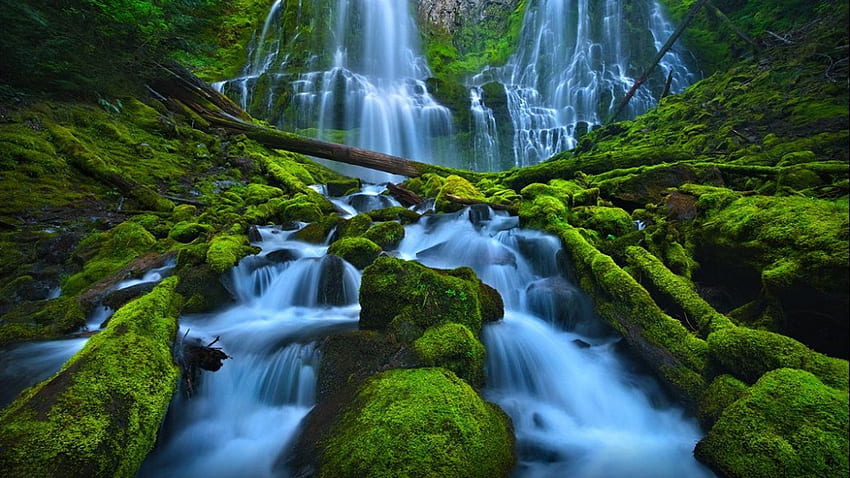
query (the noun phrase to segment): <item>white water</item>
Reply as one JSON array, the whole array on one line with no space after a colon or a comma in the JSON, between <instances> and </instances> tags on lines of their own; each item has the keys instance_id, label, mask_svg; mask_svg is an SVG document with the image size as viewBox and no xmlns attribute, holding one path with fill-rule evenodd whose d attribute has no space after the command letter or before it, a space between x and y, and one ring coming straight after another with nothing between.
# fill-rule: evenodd
<instances>
[{"instance_id":1,"label":"white water","mask_svg":"<svg viewBox=\"0 0 850 478\"><path fill-rule=\"evenodd\" d=\"M504 67L488 68L471 78L471 84L477 87L493 80L504 85L513 130L513 166L525 166L538 163L557 153L575 147L578 130L599 125L603 122L675 28L664 17L660 5L654 1L630 2L622 0L540 0L530 4L526 12L518 49ZM638 90L621 118L630 118L644 112L655 104L668 73L672 72L671 93L680 92L696 78L688 69L678 48L674 48L664 56L651 80ZM643 45L639 35L626 35L623 19L627 10L647 10L631 16L638 27L651 34L652 42ZM476 120L474 132L474 145L491 143L492 129ZM487 100L472 98L473 109Z\"/></svg>"}]
</instances>

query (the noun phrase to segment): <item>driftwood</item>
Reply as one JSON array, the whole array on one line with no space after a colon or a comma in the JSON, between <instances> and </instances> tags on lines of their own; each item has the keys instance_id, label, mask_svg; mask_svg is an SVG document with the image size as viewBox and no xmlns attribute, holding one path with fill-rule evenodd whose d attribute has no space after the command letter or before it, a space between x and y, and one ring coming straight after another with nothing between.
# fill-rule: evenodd
<instances>
[{"instance_id":1,"label":"driftwood","mask_svg":"<svg viewBox=\"0 0 850 478\"><path fill-rule=\"evenodd\" d=\"M677 29L671 35L662 47L657 53L650 65L635 82L623 98L611 115L607 119L606 124L613 122L625 108L637 90L647 79L652 71L671 48L682 33L694 18L698 12L708 0L698 0L692 7Z\"/></svg>"},{"instance_id":2,"label":"driftwood","mask_svg":"<svg viewBox=\"0 0 850 478\"><path fill-rule=\"evenodd\" d=\"M284 150L409 177L417 177L429 171L443 175L458 174L475 181L481 174L438 166L391 155L302 136L254 123L248 114L228 98L211 88L182 67L160 65L165 77L148 84L148 89L172 111L190 116L196 125L209 128L221 128L236 134L241 134L270 148Z\"/></svg>"},{"instance_id":3,"label":"driftwood","mask_svg":"<svg viewBox=\"0 0 850 478\"><path fill-rule=\"evenodd\" d=\"M424 203L425 199L401 185L394 184L390 182L386 186L389 194L405 206L417 206Z\"/></svg>"},{"instance_id":4,"label":"driftwood","mask_svg":"<svg viewBox=\"0 0 850 478\"><path fill-rule=\"evenodd\" d=\"M187 331L183 338L182 352L180 356L180 364L183 372L182 376L185 387L185 392L189 398L194 394L195 386L200 377L200 371L203 370L215 372L221 368L224 360L231 358L219 347L212 347L221 339L218 336L211 342L205 346L196 344L187 343L185 339L189 331Z\"/></svg>"},{"instance_id":5,"label":"driftwood","mask_svg":"<svg viewBox=\"0 0 850 478\"><path fill-rule=\"evenodd\" d=\"M762 49L742 30L721 10L713 4L711 0L706 1L706 7L718 17L735 32L738 37L740 38L752 48L754 54L758 55Z\"/></svg>"}]
</instances>

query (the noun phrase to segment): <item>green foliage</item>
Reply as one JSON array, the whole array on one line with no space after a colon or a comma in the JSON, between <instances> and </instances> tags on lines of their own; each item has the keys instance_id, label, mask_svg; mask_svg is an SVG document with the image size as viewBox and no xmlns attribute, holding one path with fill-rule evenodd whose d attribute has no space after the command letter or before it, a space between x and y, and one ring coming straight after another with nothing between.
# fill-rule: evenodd
<instances>
[{"instance_id":1,"label":"green foliage","mask_svg":"<svg viewBox=\"0 0 850 478\"><path fill-rule=\"evenodd\" d=\"M385 250L390 250L395 248L404 237L405 233L404 228L399 222L389 221L373 225L363 235L363 237L370 240Z\"/></svg>"},{"instance_id":2,"label":"green foliage","mask_svg":"<svg viewBox=\"0 0 850 478\"><path fill-rule=\"evenodd\" d=\"M738 400L725 409L717 422L704 439L697 444L694 455L724 476L745 478L835 476L847 476L848 469L848 393L824 385L814 375L801 370L779 369L767 373Z\"/></svg>"},{"instance_id":3,"label":"green foliage","mask_svg":"<svg viewBox=\"0 0 850 478\"><path fill-rule=\"evenodd\" d=\"M730 375L723 374L714 378L700 398L698 404L698 415L701 425L706 429L710 429L718 419L724 410L730 405L736 401L748 390L748 386L744 383Z\"/></svg>"},{"instance_id":4,"label":"green foliage","mask_svg":"<svg viewBox=\"0 0 850 478\"><path fill-rule=\"evenodd\" d=\"M495 406L483 401L474 390L451 372L440 368L390 370L373 376L365 382L321 444L321 455L318 477L358 476L385 477L443 477L447 476L488 477L507 476L514 464L512 429L505 414Z\"/></svg>"},{"instance_id":5,"label":"green foliage","mask_svg":"<svg viewBox=\"0 0 850 478\"><path fill-rule=\"evenodd\" d=\"M149 294L127 304L116 312L105 329L91 338L84 347L53 377L24 391L0 414L0 464L5 476L20 478L35 476L134 476L147 453L153 448L158 430L177 386L179 371L172 358L171 347L176 332L180 298L175 292L178 279L174 277L165 280Z\"/></svg>"}]
</instances>

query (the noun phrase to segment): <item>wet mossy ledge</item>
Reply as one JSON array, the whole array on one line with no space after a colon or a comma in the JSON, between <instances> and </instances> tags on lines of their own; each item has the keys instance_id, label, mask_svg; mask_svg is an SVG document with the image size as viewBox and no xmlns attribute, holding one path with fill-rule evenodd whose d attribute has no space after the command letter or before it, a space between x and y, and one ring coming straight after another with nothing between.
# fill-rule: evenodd
<instances>
[{"instance_id":1,"label":"wet mossy ledge","mask_svg":"<svg viewBox=\"0 0 850 478\"><path fill-rule=\"evenodd\" d=\"M177 318L182 298L175 291L179 278L173 277L165 280L151 292L119 309L104 330L96 335L53 377L24 391L0 415L0 469L8 477L57 476L133 476L149 451L153 448L158 430L177 386L180 372L172 357L172 347L177 329Z\"/></svg>"}]
</instances>

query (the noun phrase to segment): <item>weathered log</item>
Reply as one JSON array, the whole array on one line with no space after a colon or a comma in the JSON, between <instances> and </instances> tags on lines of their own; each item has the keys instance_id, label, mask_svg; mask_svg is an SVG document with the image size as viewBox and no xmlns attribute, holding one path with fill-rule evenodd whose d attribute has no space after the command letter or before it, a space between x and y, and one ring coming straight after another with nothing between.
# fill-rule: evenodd
<instances>
[{"instance_id":1,"label":"weathered log","mask_svg":"<svg viewBox=\"0 0 850 478\"><path fill-rule=\"evenodd\" d=\"M706 3L706 8L718 17L735 32L738 37L740 38L752 48L754 54L758 55L761 50L759 46L742 30L721 10L709 0Z\"/></svg>"},{"instance_id":2,"label":"weathered log","mask_svg":"<svg viewBox=\"0 0 850 478\"><path fill-rule=\"evenodd\" d=\"M402 204L406 206L417 206L424 203L425 199L401 185L397 185L390 182L386 186L391 196L397 200Z\"/></svg>"},{"instance_id":3,"label":"weathered log","mask_svg":"<svg viewBox=\"0 0 850 478\"><path fill-rule=\"evenodd\" d=\"M482 204L486 205L495 210L511 210L508 206L502 204L494 203L489 203L485 201L461 197L449 194L447 194L443 197L448 201L463 205L473 205Z\"/></svg>"},{"instance_id":4,"label":"weathered log","mask_svg":"<svg viewBox=\"0 0 850 478\"><path fill-rule=\"evenodd\" d=\"M233 133L241 134L269 148L279 149L409 177L415 177L430 172L446 176L454 174L476 182L483 174L428 164L400 157L341 144L306 137L254 123L247 113L225 96L211 88L182 67L161 66L165 76L149 85L150 91L172 110L180 114L186 114L195 119L196 126L224 129Z\"/></svg>"}]
</instances>

